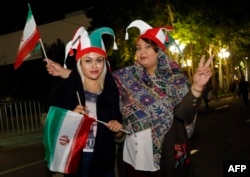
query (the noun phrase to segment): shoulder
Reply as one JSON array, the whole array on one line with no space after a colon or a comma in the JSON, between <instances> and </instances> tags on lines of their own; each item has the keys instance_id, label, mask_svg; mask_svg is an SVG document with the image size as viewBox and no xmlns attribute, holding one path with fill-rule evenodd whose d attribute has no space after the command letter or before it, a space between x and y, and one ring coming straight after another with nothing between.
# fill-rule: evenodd
<instances>
[{"instance_id":1,"label":"shoulder","mask_svg":"<svg viewBox=\"0 0 250 177\"><path fill-rule=\"evenodd\" d=\"M124 67L123 68L113 71L112 73L114 77L118 77L127 73L128 73L135 68L134 65L130 65L132 66Z\"/></svg>"}]
</instances>

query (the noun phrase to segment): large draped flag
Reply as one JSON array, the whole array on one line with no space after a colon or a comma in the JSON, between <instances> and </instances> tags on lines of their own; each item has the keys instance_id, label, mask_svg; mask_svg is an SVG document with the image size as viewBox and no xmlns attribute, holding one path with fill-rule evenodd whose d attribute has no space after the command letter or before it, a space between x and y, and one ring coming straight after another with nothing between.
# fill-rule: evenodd
<instances>
[{"instance_id":1,"label":"large draped flag","mask_svg":"<svg viewBox=\"0 0 250 177\"><path fill-rule=\"evenodd\" d=\"M91 125L95 120L95 119L78 113L57 107L51 106L48 112L45 123L44 128L44 132L43 141L45 149L45 160L47 160L49 170L54 172L58 172L68 174L72 174L76 173L80 158L80 154L86 144L87 139Z\"/></svg>"},{"instance_id":2,"label":"large draped flag","mask_svg":"<svg viewBox=\"0 0 250 177\"><path fill-rule=\"evenodd\" d=\"M15 61L14 69L17 69L22 63L25 60L34 52L38 51L40 49L40 45L39 41L40 39L40 35L38 30L33 16L32 11L29 4L28 5L29 9L27 18L25 26L23 33L18 50L18 52Z\"/></svg>"}]
</instances>

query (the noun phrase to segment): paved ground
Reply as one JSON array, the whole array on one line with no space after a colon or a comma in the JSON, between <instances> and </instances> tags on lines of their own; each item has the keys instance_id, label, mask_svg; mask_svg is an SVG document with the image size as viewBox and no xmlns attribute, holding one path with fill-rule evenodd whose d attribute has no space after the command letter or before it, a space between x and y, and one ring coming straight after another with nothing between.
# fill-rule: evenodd
<instances>
[{"instance_id":1,"label":"paved ground","mask_svg":"<svg viewBox=\"0 0 250 177\"><path fill-rule=\"evenodd\" d=\"M26 145L32 144L37 142L41 142L42 140L42 133L35 133L33 134L20 136L16 137L15 135L15 137L11 137L5 138L0 139L0 148L9 147L15 146L19 144Z\"/></svg>"},{"instance_id":2,"label":"paved ground","mask_svg":"<svg viewBox=\"0 0 250 177\"><path fill-rule=\"evenodd\" d=\"M230 97L224 99L214 100L209 103L210 106L210 110L204 110L204 105L199 112L195 132L191 139L191 143L194 150L199 150L192 155L193 159L196 175L195 177L223 177L223 160L250 160L250 105L247 106L246 107L238 97Z\"/></svg>"}]
</instances>

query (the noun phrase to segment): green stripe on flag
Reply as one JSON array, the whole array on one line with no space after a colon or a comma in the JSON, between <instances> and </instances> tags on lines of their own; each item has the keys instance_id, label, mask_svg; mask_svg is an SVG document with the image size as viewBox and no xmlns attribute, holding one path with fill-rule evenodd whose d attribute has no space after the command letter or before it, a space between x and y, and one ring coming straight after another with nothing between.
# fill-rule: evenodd
<instances>
[{"instance_id":1,"label":"green stripe on flag","mask_svg":"<svg viewBox=\"0 0 250 177\"><path fill-rule=\"evenodd\" d=\"M45 159L50 163L54 155L54 152L58 136L58 134L60 130L60 128L68 111L64 109L52 106L51 106L47 115L44 128L44 132L43 141L45 149ZM48 165L50 165L49 163Z\"/></svg>"}]
</instances>

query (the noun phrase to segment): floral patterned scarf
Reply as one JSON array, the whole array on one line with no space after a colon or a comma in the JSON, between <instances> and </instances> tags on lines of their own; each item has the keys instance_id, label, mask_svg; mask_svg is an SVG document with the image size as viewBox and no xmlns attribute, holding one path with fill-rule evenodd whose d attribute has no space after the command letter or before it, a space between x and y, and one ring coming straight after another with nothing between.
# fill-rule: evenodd
<instances>
[{"instance_id":1,"label":"floral patterned scarf","mask_svg":"<svg viewBox=\"0 0 250 177\"><path fill-rule=\"evenodd\" d=\"M159 49L158 58L158 65L154 77L149 76L143 67L139 63L135 62L135 64L131 66L123 68L114 72L113 74L120 90L120 106L123 117L124 124L127 130L130 130L135 133L143 130L149 128L152 130L153 148L155 166L159 168L161 149L164 136L169 130L171 128L174 116L173 114L174 108L183 98L189 90L189 83L187 77L181 73L176 62L172 60Z\"/></svg>"}]
</instances>

